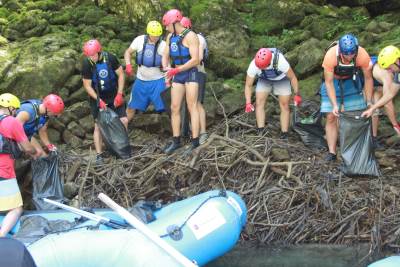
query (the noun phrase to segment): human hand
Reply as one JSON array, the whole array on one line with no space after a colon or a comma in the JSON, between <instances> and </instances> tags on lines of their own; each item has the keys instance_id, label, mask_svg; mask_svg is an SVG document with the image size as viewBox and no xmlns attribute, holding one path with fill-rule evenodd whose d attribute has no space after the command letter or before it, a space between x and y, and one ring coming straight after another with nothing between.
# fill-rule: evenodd
<instances>
[{"instance_id":1,"label":"human hand","mask_svg":"<svg viewBox=\"0 0 400 267\"><path fill-rule=\"evenodd\" d=\"M102 109L106 109L107 108L107 104L101 99L99 101L99 108Z\"/></svg>"},{"instance_id":2,"label":"human hand","mask_svg":"<svg viewBox=\"0 0 400 267\"><path fill-rule=\"evenodd\" d=\"M374 109L370 108L366 110L361 114L361 117L365 117L367 118L371 117L374 111Z\"/></svg>"},{"instance_id":3,"label":"human hand","mask_svg":"<svg viewBox=\"0 0 400 267\"><path fill-rule=\"evenodd\" d=\"M178 74L180 71L180 69L178 68L172 68L168 70L167 69L166 77L170 79L174 76Z\"/></svg>"},{"instance_id":4,"label":"human hand","mask_svg":"<svg viewBox=\"0 0 400 267\"><path fill-rule=\"evenodd\" d=\"M294 97L294 105L296 106L300 106L302 102L302 98L300 94L297 93Z\"/></svg>"},{"instance_id":5,"label":"human hand","mask_svg":"<svg viewBox=\"0 0 400 267\"><path fill-rule=\"evenodd\" d=\"M339 107L336 105L334 105L332 111L333 115L337 116L338 118L339 114Z\"/></svg>"},{"instance_id":6,"label":"human hand","mask_svg":"<svg viewBox=\"0 0 400 267\"><path fill-rule=\"evenodd\" d=\"M53 144L50 144L46 145L46 146L48 150L48 151L53 152L57 151L57 147Z\"/></svg>"}]
</instances>

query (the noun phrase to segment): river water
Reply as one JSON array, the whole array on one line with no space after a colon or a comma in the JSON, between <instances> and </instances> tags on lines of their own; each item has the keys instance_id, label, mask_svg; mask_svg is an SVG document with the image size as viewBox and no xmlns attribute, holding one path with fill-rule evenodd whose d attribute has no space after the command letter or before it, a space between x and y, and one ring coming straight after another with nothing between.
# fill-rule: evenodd
<instances>
[{"instance_id":1,"label":"river water","mask_svg":"<svg viewBox=\"0 0 400 267\"><path fill-rule=\"evenodd\" d=\"M347 246L325 245L314 244L316 245L304 245L298 246L277 248L265 247L253 247L240 245L236 246L233 250L217 260L206 265L206 267L359 267L367 266L368 261L365 257L368 253L368 245Z\"/></svg>"}]
</instances>

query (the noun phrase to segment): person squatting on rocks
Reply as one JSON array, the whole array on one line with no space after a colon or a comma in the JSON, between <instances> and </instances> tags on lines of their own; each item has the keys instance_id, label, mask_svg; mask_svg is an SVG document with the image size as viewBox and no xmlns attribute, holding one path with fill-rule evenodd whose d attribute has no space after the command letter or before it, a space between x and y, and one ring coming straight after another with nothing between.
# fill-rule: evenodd
<instances>
[{"instance_id":1,"label":"person squatting on rocks","mask_svg":"<svg viewBox=\"0 0 400 267\"><path fill-rule=\"evenodd\" d=\"M205 61L208 56L208 47L207 42L205 38L202 33L197 33L199 41L199 56L200 64L197 66L198 70L198 81L199 85L198 94L198 102L197 104L199 112L200 127L199 142L200 145L205 143L208 138L208 135L206 129L206 112L203 106L205 94L206 84L206 80ZM188 17L184 17L181 19L181 23L185 28L192 29L192 22Z\"/></svg>"},{"instance_id":2,"label":"person squatting on rocks","mask_svg":"<svg viewBox=\"0 0 400 267\"><path fill-rule=\"evenodd\" d=\"M199 41L196 33L184 27L180 22L183 16L181 12L175 8L165 13L162 20L163 24L169 33L166 39L167 45L163 55L162 63L165 70L167 80L172 78L171 99L171 122L173 135L173 139L171 143L164 148L164 153L168 154L172 153L181 146L181 135L180 131L181 119L180 113L183 97L186 96L186 102L190 114L192 131L192 143L191 150L199 146L199 127L198 94L198 71L197 67L200 63L199 58ZM170 59L172 63L170 66Z\"/></svg>"},{"instance_id":3,"label":"person squatting on rocks","mask_svg":"<svg viewBox=\"0 0 400 267\"><path fill-rule=\"evenodd\" d=\"M326 114L326 135L329 151L325 159L328 161L334 161L337 159L336 154L336 149L338 134L338 117L340 111L349 111L362 110L366 108L366 99L369 106L372 102L373 82L370 66L370 57L366 50L358 44L357 38L351 34L345 34L340 38L338 43L329 48L325 55L322 66L324 69L324 81L321 86L320 90L321 98L321 112ZM360 78L360 71L362 71L364 78L364 95L363 93L362 82Z\"/></svg>"},{"instance_id":4,"label":"person squatting on rocks","mask_svg":"<svg viewBox=\"0 0 400 267\"><path fill-rule=\"evenodd\" d=\"M31 143L25 133L22 125L20 121L12 116L16 114L16 109L20 108L20 102L17 97L8 93L0 95L0 148L0 212L7 212L7 213L1 224L0 231L0 237L5 237L13 227L20 217L23 211L23 202L16 178L15 167L14 168L15 159L20 157L20 148L27 154L36 159L38 154L35 148Z\"/></svg>"},{"instance_id":5,"label":"person squatting on rocks","mask_svg":"<svg viewBox=\"0 0 400 267\"><path fill-rule=\"evenodd\" d=\"M91 111L95 121L94 133L93 136L96 153L96 163L100 164L104 161L101 155L102 151L102 138L97 121L99 109L103 109L110 108L117 113L121 121L127 130L128 122L125 104L123 96L123 91L125 80L123 69L115 55L107 52L103 51L100 43L97 39L93 39L86 42L83 47L83 54L86 56L83 61L82 68L83 85L89 96L89 100ZM97 101L98 96L99 97L98 104Z\"/></svg>"},{"instance_id":6,"label":"person squatting on rocks","mask_svg":"<svg viewBox=\"0 0 400 267\"><path fill-rule=\"evenodd\" d=\"M161 24L156 21L150 21L147 25L146 30L147 34L136 37L132 42L128 49L125 50L124 56L126 67L125 71L128 76L133 75L133 69L131 63L131 54L136 52L135 62L138 67L136 78L131 91L131 95L126 112L127 114L128 121L132 120L136 110L145 111L152 102L157 113L165 111L164 101L161 97L161 93L166 90L164 75L161 70L162 66L162 57L166 44L161 38L163 31Z\"/></svg>"},{"instance_id":7,"label":"person squatting on rocks","mask_svg":"<svg viewBox=\"0 0 400 267\"><path fill-rule=\"evenodd\" d=\"M57 147L50 142L47 131L49 118L50 117L58 116L62 114L64 110L64 103L61 97L57 95L53 94L48 94L43 100L39 99L33 99L27 100L22 102L20 107L18 108L16 117L23 125L25 133L28 137L31 143L35 148L38 154L36 155L39 157L47 156L47 153L43 149L41 145L38 141L33 135L38 134L41 142L46 147L48 151L56 151Z\"/></svg>"},{"instance_id":8,"label":"person squatting on rocks","mask_svg":"<svg viewBox=\"0 0 400 267\"><path fill-rule=\"evenodd\" d=\"M290 98L292 93L291 88L293 88L295 94L294 99L295 105L299 105L301 103L302 99L300 95L299 87L297 78L285 57L279 50L278 48L260 48L248 67L245 85L245 97L246 101L245 112L248 113L255 110L256 114L257 130L260 135L265 131L265 104L268 96L271 92L279 96L279 103L281 112L280 116L281 132L280 139L288 139L288 134L290 119L290 110L289 106ZM255 91L256 93L256 106L254 107L251 101L253 84L257 77L258 78Z\"/></svg>"}]
</instances>

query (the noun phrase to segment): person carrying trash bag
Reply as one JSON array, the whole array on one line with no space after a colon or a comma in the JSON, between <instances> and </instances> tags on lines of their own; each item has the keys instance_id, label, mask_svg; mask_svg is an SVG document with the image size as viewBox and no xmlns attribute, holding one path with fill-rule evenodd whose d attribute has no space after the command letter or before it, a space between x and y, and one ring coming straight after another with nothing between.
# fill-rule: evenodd
<instances>
[{"instance_id":1,"label":"person carrying trash bag","mask_svg":"<svg viewBox=\"0 0 400 267\"><path fill-rule=\"evenodd\" d=\"M96 164L103 164L102 149L102 142L104 141L109 150L119 158L129 158L131 153L127 131L128 121L126 113L126 109L123 96L123 91L125 80L124 72L115 55L101 50L102 46L98 40L93 39L86 42L83 47L83 53L85 57L83 61L82 69L83 85L89 96L90 107L95 121L95 125L93 137L96 153Z\"/></svg>"},{"instance_id":2,"label":"person carrying trash bag","mask_svg":"<svg viewBox=\"0 0 400 267\"><path fill-rule=\"evenodd\" d=\"M33 135L38 134L41 142L46 147L49 152L53 151L57 151L57 147L50 142L47 132L48 121L50 117L54 117L58 116L62 114L64 110L64 103L61 97L55 94L50 94L42 99L33 99L27 100L22 102L16 113L16 117L23 125L25 132L32 144L36 149L39 157L47 156L47 153L43 149L41 145Z\"/></svg>"},{"instance_id":3,"label":"person carrying trash bag","mask_svg":"<svg viewBox=\"0 0 400 267\"><path fill-rule=\"evenodd\" d=\"M17 97L8 93L0 95L0 212L8 212L1 224L0 231L0 237L6 236L18 220L23 211L23 202L16 178L15 168L14 164L16 159L21 156L20 148L31 157L35 159L38 154L35 148L31 143L25 133L22 125L19 120L13 117L15 115L16 109L20 107L20 102Z\"/></svg>"},{"instance_id":4,"label":"person carrying trash bag","mask_svg":"<svg viewBox=\"0 0 400 267\"><path fill-rule=\"evenodd\" d=\"M292 127L295 132L299 135L303 143L308 147L312 149L321 150L327 150L327 143L324 137L325 135L325 131L322 125L322 115L320 112L320 104L315 101L304 100L301 106L295 105L294 106L292 121L293 123Z\"/></svg>"},{"instance_id":5,"label":"person carrying trash bag","mask_svg":"<svg viewBox=\"0 0 400 267\"><path fill-rule=\"evenodd\" d=\"M322 66L324 69L324 80L321 85L320 89L321 101L321 113L326 114L326 122L325 129L329 152L325 158L326 161L335 161L337 158L336 153L336 149L338 134L338 122L339 112L359 110L364 110L367 105L364 97L362 85L360 77L360 71L364 76L364 92L368 103L370 104L372 100L373 86L373 81L370 66L370 57L365 49L358 45L358 40L353 34L345 34L339 39L338 43L331 46L327 51L324 58Z\"/></svg>"}]
</instances>

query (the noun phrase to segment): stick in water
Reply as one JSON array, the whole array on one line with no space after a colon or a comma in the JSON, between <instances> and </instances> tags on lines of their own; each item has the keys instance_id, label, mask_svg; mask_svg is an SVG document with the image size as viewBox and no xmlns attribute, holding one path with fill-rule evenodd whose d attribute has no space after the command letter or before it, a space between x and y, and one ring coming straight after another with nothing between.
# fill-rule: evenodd
<instances>
[{"instance_id":1,"label":"stick in water","mask_svg":"<svg viewBox=\"0 0 400 267\"><path fill-rule=\"evenodd\" d=\"M100 193L98 197L103 202L108 206L115 211L130 224L137 229L137 230L148 238L157 245L167 252L171 256L181 264L186 267L196 267L197 265L192 262L183 255L177 250L166 242L165 240L161 239L158 235L153 232L144 224L128 211L116 203L110 198L106 194Z\"/></svg>"}]
</instances>

